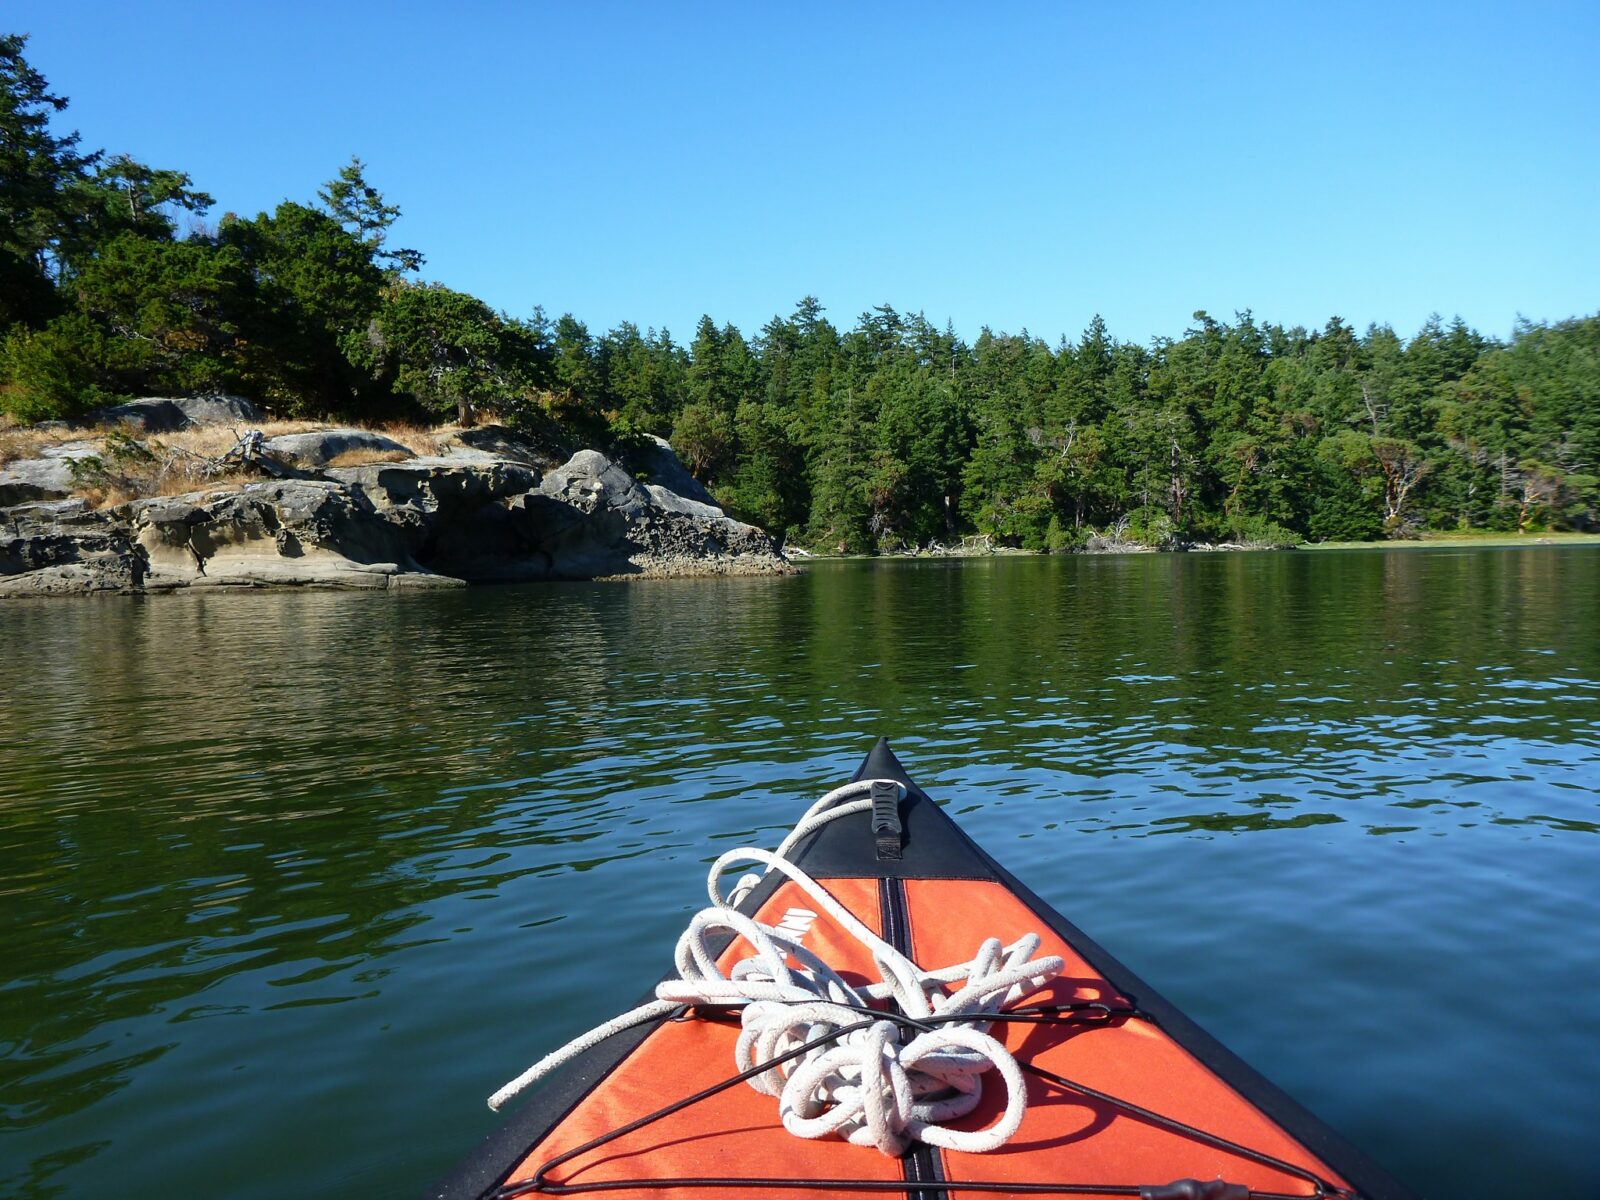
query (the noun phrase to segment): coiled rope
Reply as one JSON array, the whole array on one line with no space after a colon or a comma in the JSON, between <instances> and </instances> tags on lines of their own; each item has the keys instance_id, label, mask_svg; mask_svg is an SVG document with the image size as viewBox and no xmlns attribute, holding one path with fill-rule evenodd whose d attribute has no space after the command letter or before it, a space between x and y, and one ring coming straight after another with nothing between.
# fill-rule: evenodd
<instances>
[{"instance_id":1,"label":"coiled rope","mask_svg":"<svg viewBox=\"0 0 1600 1200\"><path fill-rule=\"evenodd\" d=\"M750 1076L749 1085L777 1099L782 1124L803 1139L836 1136L898 1158L915 1142L966 1152L994 1151L1017 1132L1026 1108L1026 1091L1016 1059L988 1030L999 1012L1061 973L1064 960L1054 955L1033 958L1041 939L1032 932L1004 947L996 937L984 940L970 960L928 972L878 936L786 856L798 842L830 822L869 809L871 784L897 781L864 780L833 790L815 802L774 852L744 846L721 855L710 868L707 884L711 905L695 915L675 946L677 977L658 984L655 999L598 1026L540 1060L489 1098L493 1110L577 1056L620 1032L695 1006L739 1008L742 1028L734 1052L741 1073L811 1043L806 1054ZM737 905L773 870L789 879L871 955L880 980L864 987L849 984L821 958L794 939L737 911ZM983 1096L984 1076L996 1072L1007 1090L1004 1110L995 1122L979 1131L956 1130L945 1124L974 1111ZM710 943L723 931L744 939L755 951L722 974ZM913 1020L938 1016L938 1027L917 1031L888 1020L862 1022L873 1003L889 1002ZM743 875L725 898L719 881L733 863L763 863L765 871Z\"/></svg>"}]
</instances>

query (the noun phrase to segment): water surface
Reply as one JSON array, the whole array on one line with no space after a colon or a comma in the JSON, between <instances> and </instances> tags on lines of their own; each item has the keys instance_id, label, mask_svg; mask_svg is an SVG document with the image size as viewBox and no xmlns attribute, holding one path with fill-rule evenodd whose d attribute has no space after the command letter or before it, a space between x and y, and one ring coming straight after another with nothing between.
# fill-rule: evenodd
<instances>
[{"instance_id":1,"label":"water surface","mask_svg":"<svg viewBox=\"0 0 1600 1200\"><path fill-rule=\"evenodd\" d=\"M671 940L702 897L704 864L729 844L775 842L811 796L849 775L879 732L968 829L1037 890L1253 1064L1418 1189L1434 1197L1591 1197L1600 1176L1600 550L1457 549L817 564L798 578L524 587L413 595L255 594L0 605L0 1194L273 1197L414 1196L494 1125L483 1097L571 1033L645 989L667 963Z\"/></svg>"}]
</instances>

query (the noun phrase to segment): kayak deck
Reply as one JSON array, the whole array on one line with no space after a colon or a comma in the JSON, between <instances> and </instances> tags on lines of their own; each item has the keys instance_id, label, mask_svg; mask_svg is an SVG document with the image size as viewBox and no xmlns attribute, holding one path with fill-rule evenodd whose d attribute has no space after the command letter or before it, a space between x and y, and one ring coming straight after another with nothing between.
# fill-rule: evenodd
<instances>
[{"instance_id":1,"label":"kayak deck","mask_svg":"<svg viewBox=\"0 0 1600 1200\"><path fill-rule=\"evenodd\" d=\"M781 1200L881 1193L914 1197L1029 1195L1143 1196L1150 1200L1343 1195L1399 1200L1408 1194L1338 1136L1239 1061L989 858L912 782L881 740L856 777L896 779L906 786L898 859L884 854L865 813L840 819L798 844L789 856L873 932L927 968L966 960L986 937L1009 944L1030 931L1042 937L1041 954L1062 956L1062 974L1014 1004L991 1032L1024 1067L1029 1105L1017 1134L994 1152L965 1153L918 1144L901 1159L835 1139L804 1140L783 1129L775 1100L731 1079L738 1017L713 1013L661 1022L612 1038L557 1075L433 1195L443 1200L593 1192L639 1200L749 1194ZM878 978L870 953L791 882L772 872L739 907L800 941L853 983ZM952 1129L983 1129L998 1118L1004 1098L997 1084ZM731 939L718 958L723 971L753 951L742 939Z\"/></svg>"}]
</instances>

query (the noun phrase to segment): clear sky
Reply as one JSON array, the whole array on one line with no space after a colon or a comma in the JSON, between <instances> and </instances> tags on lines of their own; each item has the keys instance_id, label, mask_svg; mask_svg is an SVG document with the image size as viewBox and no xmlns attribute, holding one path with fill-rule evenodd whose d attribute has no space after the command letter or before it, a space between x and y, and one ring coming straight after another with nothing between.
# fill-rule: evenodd
<instances>
[{"instance_id":1,"label":"clear sky","mask_svg":"<svg viewBox=\"0 0 1600 1200\"><path fill-rule=\"evenodd\" d=\"M1387 322L1408 336L1435 310L1504 337L1518 314L1550 320L1600 311L1600 3L1502 3L882 5L418 3L189 3L5 0L0 27L33 34L28 57L72 103L65 120L91 145L187 172L227 210L250 214L290 197L308 201L353 153L368 161L368 178L405 211L394 240L428 255L424 274L515 313L572 311L598 333L625 319L688 339L702 311L750 331L812 292L840 325L884 301L974 336L980 327L1074 337L1097 311L1125 341L1180 334L1199 307L1223 317L1243 308L1284 324Z\"/></svg>"}]
</instances>

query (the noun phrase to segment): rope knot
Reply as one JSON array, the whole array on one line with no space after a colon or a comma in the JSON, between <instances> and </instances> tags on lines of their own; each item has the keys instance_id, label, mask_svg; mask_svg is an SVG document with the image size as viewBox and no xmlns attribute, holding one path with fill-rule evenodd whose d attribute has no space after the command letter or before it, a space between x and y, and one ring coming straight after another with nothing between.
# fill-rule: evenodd
<instances>
[{"instance_id":1,"label":"rope knot","mask_svg":"<svg viewBox=\"0 0 1600 1200\"><path fill-rule=\"evenodd\" d=\"M1058 975L1065 965L1059 956L1034 957L1041 939L1030 932L1008 946L987 938L969 961L927 972L879 936L785 856L798 841L830 821L870 808L870 779L830 792L813 806L775 852L743 847L720 855L707 876L711 905L694 915L675 947L676 976L657 985L655 1000L600 1026L540 1061L490 1098L494 1109L544 1075L612 1034L688 1007L738 1007L742 1021L734 1057L754 1090L777 1098L782 1125L804 1139L835 1136L900 1157L917 1141L952 1150L983 1152L1002 1146L1019 1128L1028 1101L1021 1071L1011 1053L989 1033L989 1018ZM782 873L810 898L809 902L870 954L879 982L855 986L798 940L739 911L737 906L770 871ZM1001 1116L984 1130L959 1131L945 1124L972 1112L982 1099L985 1076L998 1073L1007 1095ZM753 950L724 973L718 963L724 932L743 940ZM718 883L732 862L764 863L764 874L745 873L725 899Z\"/></svg>"},{"instance_id":2,"label":"rope knot","mask_svg":"<svg viewBox=\"0 0 1600 1200\"><path fill-rule=\"evenodd\" d=\"M752 1000L743 1007L736 1059L741 1073L811 1043L818 1043L798 1059L757 1074L747 1082L760 1093L778 1097L780 1118L787 1131L804 1138L838 1137L898 1157L915 1141L974 1153L995 1149L1015 1134L1026 1108L1026 1088L1013 1056L987 1029L995 1000L1003 994L1005 1003L1036 989L1063 969L1060 957L1031 958L1039 939L1031 933L1008 948L989 938L970 962L929 973L888 947L874 947L882 981L858 990L822 964L791 973L794 998ZM1005 1110L993 1125L978 1131L956 1131L944 1125L973 1111L982 1099L985 1074L998 1072L1006 1090ZM874 1001L892 1001L910 1020L881 1019L847 1033ZM749 985L765 970L754 956L734 965L731 975ZM762 926L772 941L809 960L809 952ZM951 995L944 987L962 979L966 984Z\"/></svg>"}]
</instances>

